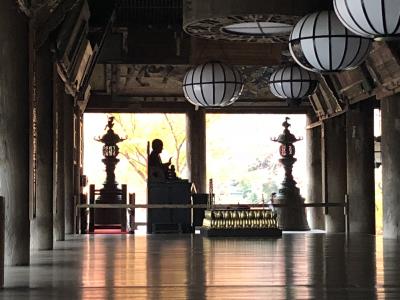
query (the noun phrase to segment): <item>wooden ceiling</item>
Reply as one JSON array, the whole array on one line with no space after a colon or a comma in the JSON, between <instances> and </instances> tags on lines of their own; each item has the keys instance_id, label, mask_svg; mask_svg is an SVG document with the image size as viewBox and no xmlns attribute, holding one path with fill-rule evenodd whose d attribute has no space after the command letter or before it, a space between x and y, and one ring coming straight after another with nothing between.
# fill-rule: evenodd
<instances>
[{"instance_id":1,"label":"wooden ceiling","mask_svg":"<svg viewBox=\"0 0 400 300\"><path fill-rule=\"evenodd\" d=\"M274 44L219 41L201 39L189 36L182 30L182 8L183 0L121 0L116 3L118 8L113 30L106 41L98 63L109 68L108 75L99 75L99 67L93 77L96 82L92 82L92 93L87 109L93 111L109 111L113 109L124 110L148 110L160 109L185 110L188 106L180 89L172 95L170 90L162 85L160 80L158 85L148 87L149 94L144 94L144 88L137 84L137 80L128 80L118 71L124 65L133 72L130 76L134 77L142 68L155 70L172 68L176 70L182 70L182 75L175 72L173 76L182 78L190 66L211 60L215 60L238 66L252 68L253 73L266 74L263 70L267 67L278 67L282 62L282 53L287 51L287 43ZM259 109L275 111L288 109L285 101L276 98L267 91L267 78L262 78L263 82L257 82L260 93L249 93L237 102L235 110L248 109L252 111ZM298 110L303 112L311 107L306 104L300 108L290 108L289 111ZM157 78L153 80L149 77L143 77L146 84L153 84L157 82ZM119 88L121 81L129 85L128 90Z\"/></svg>"},{"instance_id":2,"label":"wooden ceiling","mask_svg":"<svg viewBox=\"0 0 400 300\"><path fill-rule=\"evenodd\" d=\"M114 66L111 70L116 70L118 65L128 65L155 70L161 66L167 69L171 67L186 67L209 60L218 60L242 67L252 68L262 74L265 68L275 68L288 60L286 43L268 44L225 41L217 41L195 38L186 34L182 28L182 7L195 0L88 0L91 12L90 29L94 34L109 21L112 12L116 6L116 19L105 41L98 63L102 65ZM347 105L372 97L381 98L399 91L400 57L399 42L382 42L376 44L367 61L359 68L353 71L333 75L325 76L322 89L329 89L333 97L343 105ZM120 94L112 89L98 89L98 82L92 82L93 87L88 109L95 111L136 111L179 110L193 109L183 98L181 94L171 95L160 90L158 95L140 95L140 93ZM60 25L69 13L80 3L85 0L15 0L19 7L29 17L35 29L36 48L40 46ZM248 97L240 100L226 112L240 111L257 112L304 112L311 108L306 104L300 108L287 107L286 102L265 94L261 97ZM125 80L116 73L109 75L112 83L120 82ZM321 3L326 0L293 1L298 6L307 3ZM320 89L313 99L323 101L319 95L324 91ZM218 5L226 0L219 0ZM319 109L314 108L318 114Z\"/></svg>"}]
</instances>

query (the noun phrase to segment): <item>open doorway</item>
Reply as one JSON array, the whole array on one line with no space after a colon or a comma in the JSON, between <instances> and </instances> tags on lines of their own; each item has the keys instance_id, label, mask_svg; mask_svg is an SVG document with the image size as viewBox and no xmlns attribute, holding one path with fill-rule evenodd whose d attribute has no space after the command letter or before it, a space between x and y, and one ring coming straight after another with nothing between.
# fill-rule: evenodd
<instances>
[{"instance_id":1,"label":"open doorway","mask_svg":"<svg viewBox=\"0 0 400 300\"><path fill-rule=\"evenodd\" d=\"M287 115L271 114L207 114L207 178L213 178L216 204L232 204L236 203L251 204L261 204L263 197L267 203L272 192L277 192L284 177L284 170L279 161L279 143L273 142L270 138L279 136L283 131L282 125ZM294 165L293 174L303 197L306 197L307 187L306 156L306 140L295 143L297 161ZM306 115L296 115L290 115L291 132L297 137L306 137Z\"/></svg>"},{"instance_id":2,"label":"open doorway","mask_svg":"<svg viewBox=\"0 0 400 300\"><path fill-rule=\"evenodd\" d=\"M271 137L278 137L283 131L282 123L287 115L267 114L207 114L206 120L207 150L207 179L213 178L217 204L229 203L254 204L261 203L263 198L267 202L271 193L277 191L284 177L284 171L279 162L279 144L271 141ZM156 138L161 138L164 142L164 150L161 155L162 161L168 161L170 156L180 178L188 178L188 170L186 156L186 114L114 114L114 131L122 137L127 137L127 140L119 144L120 150L119 161L115 173L118 184L127 184L128 193L135 193L136 204L147 204L147 174L146 170L147 162L147 143ZM102 161L102 144L93 139L104 134L109 114L89 113L84 115L84 158L83 162L84 174L87 175L89 184L95 184L97 190L101 188L105 178L105 167ZM294 166L293 174L301 193L305 198L307 189L306 156L306 141L302 140L295 144L297 161ZM306 137L306 115L290 115L291 131L296 137ZM136 209L135 221L139 223L147 222L146 209ZM88 186L84 192L88 193Z\"/></svg>"},{"instance_id":3,"label":"open doorway","mask_svg":"<svg viewBox=\"0 0 400 300\"><path fill-rule=\"evenodd\" d=\"M374 126L375 148L375 230L377 235L383 235L383 209L382 188L382 177L381 154L381 149L380 145L381 135L381 113L380 109L374 109Z\"/></svg>"},{"instance_id":4,"label":"open doorway","mask_svg":"<svg viewBox=\"0 0 400 300\"><path fill-rule=\"evenodd\" d=\"M185 114L164 114L160 113L144 114L118 114L114 113L114 130L120 137L127 138L127 140L118 144L120 153L118 157L119 161L115 169L116 181L120 184L127 184L128 193L135 194L136 204L147 204L147 143L156 138L161 138L164 142L164 149L161 155L162 160L166 161L171 157L177 173L179 177L187 178L188 172L186 157L186 118ZM96 185L96 189L100 189L105 179L105 167L102 161L103 157L102 152L102 148L103 144L94 140L95 137L102 136L105 132L105 127L109 114L91 113L86 113L84 116L84 149L83 170L88 179L88 183ZM138 223L146 223L147 219L146 209L135 209L135 221ZM87 185L84 192L89 193Z\"/></svg>"}]
</instances>

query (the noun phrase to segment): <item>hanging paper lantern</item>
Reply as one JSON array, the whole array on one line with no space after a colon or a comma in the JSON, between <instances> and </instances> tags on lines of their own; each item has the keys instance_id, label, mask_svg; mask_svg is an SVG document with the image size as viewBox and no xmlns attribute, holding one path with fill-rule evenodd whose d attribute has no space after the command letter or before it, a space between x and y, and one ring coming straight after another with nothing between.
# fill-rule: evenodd
<instances>
[{"instance_id":1,"label":"hanging paper lantern","mask_svg":"<svg viewBox=\"0 0 400 300\"><path fill-rule=\"evenodd\" d=\"M360 36L350 31L345 27L341 23L333 11L323 11L307 15L300 20L294 28L289 39L289 48L292 56L299 65L311 71L318 72L335 72L354 68L363 62L369 52L372 43L371 39Z\"/></svg>"},{"instance_id":2,"label":"hanging paper lantern","mask_svg":"<svg viewBox=\"0 0 400 300\"><path fill-rule=\"evenodd\" d=\"M379 39L386 38L400 37L400 1L396 0L334 0L334 7L336 14L342 23L350 30L362 36L370 37L374 37Z\"/></svg>"},{"instance_id":3,"label":"hanging paper lantern","mask_svg":"<svg viewBox=\"0 0 400 300\"><path fill-rule=\"evenodd\" d=\"M220 107L227 106L235 102L239 97L243 89L243 79L239 71L235 68L219 62L209 62L197 66L189 70L186 74L183 81L183 89L186 99L195 106L212 107Z\"/></svg>"},{"instance_id":4,"label":"hanging paper lantern","mask_svg":"<svg viewBox=\"0 0 400 300\"><path fill-rule=\"evenodd\" d=\"M285 99L301 99L314 93L318 83L318 81L314 73L308 71L298 66L299 65L292 64L292 65L284 67L274 72L271 76L269 80L269 86L272 93L277 97Z\"/></svg>"}]
</instances>

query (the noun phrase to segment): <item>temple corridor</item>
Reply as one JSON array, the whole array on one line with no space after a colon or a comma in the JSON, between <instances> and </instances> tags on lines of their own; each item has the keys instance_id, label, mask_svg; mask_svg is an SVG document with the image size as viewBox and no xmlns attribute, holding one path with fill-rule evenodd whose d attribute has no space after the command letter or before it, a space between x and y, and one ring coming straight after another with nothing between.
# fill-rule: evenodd
<instances>
[{"instance_id":1,"label":"temple corridor","mask_svg":"<svg viewBox=\"0 0 400 300\"><path fill-rule=\"evenodd\" d=\"M335 299L400 299L400 0L4 0L0 2L0 299L76 300L83 299L216 299L220 300L241 299Z\"/></svg>"}]
</instances>

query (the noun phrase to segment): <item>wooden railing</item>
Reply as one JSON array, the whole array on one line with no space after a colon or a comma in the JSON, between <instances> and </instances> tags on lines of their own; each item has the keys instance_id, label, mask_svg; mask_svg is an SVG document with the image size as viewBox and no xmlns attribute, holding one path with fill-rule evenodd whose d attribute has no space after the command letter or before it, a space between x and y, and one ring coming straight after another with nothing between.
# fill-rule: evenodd
<instances>
[{"instance_id":1,"label":"wooden railing","mask_svg":"<svg viewBox=\"0 0 400 300\"><path fill-rule=\"evenodd\" d=\"M100 207L85 207L86 203L84 204L79 204L77 207L77 211L79 211L79 215L77 219L79 220L81 225L80 231L82 232L85 230L86 224L85 208L89 208L89 229L88 227L89 232L94 232L95 222L95 217L94 208L102 208ZM101 195L101 189L95 189L95 185L89 185L89 205L105 205L103 204L95 204L96 197ZM115 194L121 196L121 201L123 205L127 205L127 185L122 183L120 193ZM122 218L121 223L122 229L126 231L127 225L126 218ZM104 208L127 208L125 207L119 207L114 205L120 205L122 204L109 204L115 206L110 207L102 207Z\"/></svg>"},{"instance_id":2,"label":"wooden railing","mask_svg":"<svg viewBox=\"0 0 400 300\"><path fill-rule=\"evenodd\" d=\"M206 209L210 207L206 204L95 204L89 203L91 204L81 204L77 205L77 211L79 212L86 209L93 210L97 208L114 208L127 209L134 213L134 208L157 209ZM292 207L319 208L343 208L343 212L345 216L345 225L346 233L349 233L350 229L349 218L349 204L346 196L345 202L339 203L329 202L331 203L305 203L301 205L293 206L295 205L279 204L240 204L241 207L252 208L267 208L271 207L278 208ZM237 204L216 204L212 207L216 209L221 208L225 208L229 207L234 208L240 206Z\"/></svg>"},{"instance_id":3,"label":"wooden railing","mask_svg":"<svg viewBox=\"0 0 400 300\"><path fill-rule=\"evenodd\" d=\"M128 204L80 204L76 206L79 208L122 208L120 209L127 208L180 208L184 209L193 208L208 208L208 204L132 204L134 205ZM284 204L273 204L272 206L276 208L287 207L344 207L347 205L344 203L307 203L297 206L290 205ZM267 208L272 205L266 204L240 204L250 208ZM217 204L212 206L214 208L238 207L238 204Z\"/></svg>"}]
</instances>

